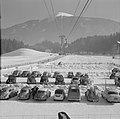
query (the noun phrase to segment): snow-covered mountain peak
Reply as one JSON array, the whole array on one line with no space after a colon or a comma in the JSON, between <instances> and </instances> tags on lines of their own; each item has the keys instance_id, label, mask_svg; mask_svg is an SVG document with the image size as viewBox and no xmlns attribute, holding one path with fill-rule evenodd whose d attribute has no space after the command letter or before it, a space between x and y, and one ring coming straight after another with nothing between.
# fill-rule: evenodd
<instances>
[{"instance_id":1,"label":"snow-covered mountain peak","mask_svg":"<svg viewBox=\"0 0 120 119\"><path fill-rule=\"evenodd\" d=\"M74 15L67 13L63 12L59 12L56 16L58 17L59 16L64 16L69 17Z\"/></svg>"}]
</instances>

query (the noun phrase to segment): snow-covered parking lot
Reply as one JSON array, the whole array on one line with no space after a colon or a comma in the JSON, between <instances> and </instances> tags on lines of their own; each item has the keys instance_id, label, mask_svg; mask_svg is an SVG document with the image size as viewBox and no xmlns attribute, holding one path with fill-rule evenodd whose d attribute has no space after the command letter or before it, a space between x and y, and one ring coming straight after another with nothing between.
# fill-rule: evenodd
<instances>
[{"instance_id":1,"label":"snow-covered parking lot","mask_svg":"<svg viewBox=\"0 0 120 119\"><path fill-rule=\"evenodd\" d=\"M52 93L51 97L46 101L35 101L31 99L29 100L23 101L19 101L16 97L9 100L1 100L0 103L0 119L57 119L57 113L61 111L65 111L71 118L72 119L120 119L120 103L109 103L104 99L101 97L99 102L95 103L87 101L84 95L84 92L85 88L82 88L82 98L81 102L68 102L66 98L63 102L53 101L53 97L54 91L56 87L52 83L56 80L53 78L48 79L50 80L52 86L50 87L49 87ZM105 56L80 56L74 55L76 56L70 55L72 56L66 56L57 60L44 64L38 64L32 65L32 70L38 70L42 72L45 71L49 71L52 73L55 71L59 71L65 74L66 75L68 71L72 71L75 73L78 71L90 74L90 78L95 82L93 83L97 85L101 88L104 88L105 79L107 83L107 86L111 87L115 87L114 84L114 80L110 80L108 76L112 68L117 67L114 65L109 65L112 64L119 64L119 60L117 59L112 59L111 57ZM1 72L1 78L4 82L5 81L7 77L4 77L5 74L8 74L12 72L16 68L12 68L10 69L6 69L2 71ZM31 66L29 64L28 66L18 67L18 68L23 70L27 69L31 70ZM70 83L71 79L65 78L65 83ZM62 62L62 65L58 66L58 62ZM18 78L18 82L22 81L20 80L22 79ZM23 82L27 82L25 78ZM38 83L40 79L37 79Z\"/></svg>"}]
</instances>

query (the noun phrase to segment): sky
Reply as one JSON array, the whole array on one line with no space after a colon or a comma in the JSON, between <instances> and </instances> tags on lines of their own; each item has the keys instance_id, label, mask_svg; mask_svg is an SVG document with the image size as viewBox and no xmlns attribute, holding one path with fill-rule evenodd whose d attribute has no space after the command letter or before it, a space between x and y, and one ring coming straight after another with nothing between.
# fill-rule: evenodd
<instances>
[{"instance_id":1,"label":"sky","mask_svg":"<svg viewBox=\"0 0 120 119\"><path fill-rule=\"evenodd\" d=\"M6 28L14 25L17 24L25 22L29 20L34 20L38 19L40 20L49 17L49 16L44 3L44 0L0 0L1 2L1 10L0 12L2 17L1 20L1 26L2 28ZM92 2L87 10L83 16L90 17L96 17L109 19L120 22L120 0L92 0ZM64 12L68 13L73 14L76 8L77 4L79 0L52 0L53 5L55 14L58 14L58 12ZM87 0L81 0L79 7L76 13L76 15L79 15L81 10L83 7L83 6ZM50 0L45 0L49 10L49 11L53 18L54 17L53 14L50 2Z\"/></svg>"}]
</instances>

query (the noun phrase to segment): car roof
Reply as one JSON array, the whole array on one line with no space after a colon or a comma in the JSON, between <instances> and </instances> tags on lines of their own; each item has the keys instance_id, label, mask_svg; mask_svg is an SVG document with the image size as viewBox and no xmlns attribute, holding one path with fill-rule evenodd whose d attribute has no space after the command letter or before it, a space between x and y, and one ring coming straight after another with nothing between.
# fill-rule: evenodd
<instances>
[{"instance_id":1,"label":"car roof","mask_svg":"<svg viewBox=\"0 0 120 119\"><path fill-rule=\"evenodd\" d=\"M21 89L31 89L31 87L28 87L26 86Z\"/></svg>"},{"instance_id":2,"label":"car roof","mask_svg":"<svg viewBox=\"0 0 120 119\"><path fill-rule=\"evenodd\" d=\"M59 89L61 88L57 89L54 91L59 90L64 91L64 89Z\"/></svg>"},{"instance_id":3,"label":"car roof","mask_svg":"<svg viewBox=\"0 0 120 119\"><path fill-rule=\"evenodd\" d=\"M75 84L73 84L68 87L70 88L79 88L79 86Z\"/></svg>"},{"instance_id":4,"label":"car roof","mask_svg":"<svg viewBox=\"0 0 120 119\"><path fill-rule=\"evenodd\" d=\"M47 91L49 89L43 88L38 88L38 91Z\"/></svg>"},{"instance_id":5,"label":"car roof","mask_svg":"<svg viewBox=\"0 0 120 119\"><path fill-rule=\"evenodd\" d=\"M111 88L107 88L105 89L109 92L118 92L119 90Z\"/></svg>"}]
</instances>

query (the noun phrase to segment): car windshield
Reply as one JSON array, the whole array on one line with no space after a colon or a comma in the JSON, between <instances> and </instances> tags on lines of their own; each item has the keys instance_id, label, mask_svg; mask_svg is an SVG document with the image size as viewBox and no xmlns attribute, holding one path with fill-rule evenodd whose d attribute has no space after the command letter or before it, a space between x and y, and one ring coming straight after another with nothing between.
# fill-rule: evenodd
<instances>
[{"instance_id":1,"label":"car windshield","mask_svg":"<svg viewBox=\"0 0 120 119\"><path fill-rule=\"evenodd\" d=\"M46 92L44 91L38 90L38 94L44 94Z\"/></svg>"},{"instance_id":2,"label":"car windshield","mask_svg":"<svg viewBox=\"0 0 120 119\"><path fill-rule=\"evenodd\" d=\"M107 93L111 95L112 94L118 94L118 92L112 91L111 91Z\"/></svg>"},{"instance_id":3,"label":"car windshield","mask_svg":"<svg viewBox=\"0 0 120 119\"><path fill-rule=\"evenodd\" d=\"M16 75L17 75L18 71L14 71L13 74Z\"/></svg>"},{"instance_id":4,"label":"car windshield","mask_svg":"<svg viewBox=\"0 0 120 119\"><path fill-rule=\"evenodd\" d=\"M23 74L30 73L27 71L23 71Z\"/></svg>"},{"instance_id":5,"label":"car windshield","mask_svg":"<svg viewBox=\"0 0 120 119\"><path fill-rule=\"evenodd\" d=\"M64 92L61 90L57 90L56 89L55 94L62 94Z\"/></svg>"},{"instance_id":6,"label":"car windshield","mask_svg":"<svg viewBox=\"0 0 120 119\"><path fill-rule=\"evenodd\" d=\"M22 88L21 93L24 93L28 91L24 89L23 89Z\"/></svg>"},{"instance_id":7,"label":"car windshield","mask_svg":"<svg viewBox=\"0 0 120 119\"><path fill-rule=\"evenodd\" d=\"M71 92L78 92L78 89L74 88L73 89L72 87Z\"/></svg>"},{"instance_id":8,"label":"car windshield","mask_svg":"<svg viewBox=\"0 0 120 119\"><path fill-rule=\"evenodd\" d=\"M0 94L6 92L8 90L6 88L2 88L0 91Z\"/></svg>"},{"instance_id":9,"label":"car windshield","mask_svg":"<svg viewBox=\"0 0 120 119\"><path fill-rule=\"evenodd\" d=\"M73 78L73 80L78 80L78 78Z\"/></svg>"},{"instance_id":10,"label":"car windshield","mask_svg":"<svg viewBox=\"0 0 120 119\"><path fill-rule=\"evenodd\" d=\"M57 75L57 78L63 78L63 76L61 75Z\"/></svg>"}]
</instances>

